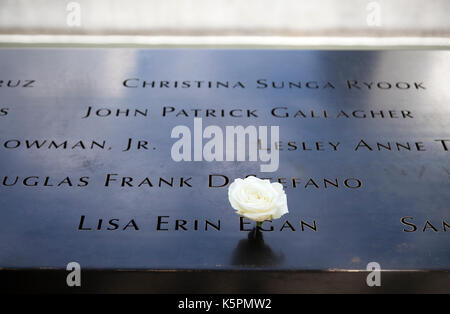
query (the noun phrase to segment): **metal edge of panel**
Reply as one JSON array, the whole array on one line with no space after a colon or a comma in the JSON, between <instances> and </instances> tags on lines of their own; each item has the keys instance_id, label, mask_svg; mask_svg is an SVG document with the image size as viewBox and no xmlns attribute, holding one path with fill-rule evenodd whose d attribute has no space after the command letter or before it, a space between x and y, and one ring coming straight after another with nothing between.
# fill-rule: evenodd
<instances>
[{"instance_id":1,"label":"metal edge of panel","mask_svg":"<svg viewBox=\"0 0 450 314\"><path fill-rule=\"evenodd\" d=\"M175 293L200 294L244 293L259 294L337 293L341 294L356 293L450 293L450 270L381 270L381 286L369 287L366 282L369 272L360 270L212 270L191 270L179 269L169 270L121 269L90 269L81 271L81 287L69 287L66 283L66 278L69 272L63 269L1 269L0 274L0 293L30 293L35 294L50 293L152 293L171 294Z\"/></svg>"}]
</instances>

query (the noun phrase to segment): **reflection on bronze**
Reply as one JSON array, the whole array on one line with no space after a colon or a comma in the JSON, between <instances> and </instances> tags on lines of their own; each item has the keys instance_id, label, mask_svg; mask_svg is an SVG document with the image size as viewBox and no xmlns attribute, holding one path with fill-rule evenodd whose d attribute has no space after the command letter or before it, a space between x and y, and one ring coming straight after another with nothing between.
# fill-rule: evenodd
<instances>
[{"instance_id":1,"label":"reflection on bronze","mask_svg":"<svg viewBox=\"0 0 450 314\"><path fill-rule=\"evenodd\" d=\"M254 227L248 234L247 239L240 240L238 244L233 253L231 264L233 265L244 266L257 266L261 267L281 265L284 260L284 254L275 254L272 250L268 245L264 243L263 235L259 227Z\"/></svg>"}]
</instances>

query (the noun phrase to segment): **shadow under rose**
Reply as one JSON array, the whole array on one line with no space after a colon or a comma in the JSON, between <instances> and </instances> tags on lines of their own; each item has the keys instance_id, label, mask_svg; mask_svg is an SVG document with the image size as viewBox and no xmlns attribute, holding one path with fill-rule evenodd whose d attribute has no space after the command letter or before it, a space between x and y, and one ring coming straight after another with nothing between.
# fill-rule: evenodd
<instances>
[{"instance_id":1,"label":"shadow under rose","mask_svg":"<svg viewBox=\"0 0 450 314\"><path fill-rule=\"evenodd\" d=\"M282 254L276 255L268 245L264 243L263 234L258 227L254 227L248 234L247 239L240 240L237 246L233 252L231 264L233 265L246 266L259 266L259 267L280 265L284 260L284 255Z\"/></svg>"}]
</instances>

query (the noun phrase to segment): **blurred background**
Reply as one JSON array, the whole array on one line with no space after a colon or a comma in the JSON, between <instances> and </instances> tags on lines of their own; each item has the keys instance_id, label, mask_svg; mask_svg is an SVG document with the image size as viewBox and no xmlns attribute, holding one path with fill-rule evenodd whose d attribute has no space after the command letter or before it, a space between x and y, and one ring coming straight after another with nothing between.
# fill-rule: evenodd
<instances>
[{"instance_id":1,"label":"blurred background","mask_svg":"<svg viewBox=\"0 0 450 314\"><path fill-rule=\"evenodd\" d=\"M387 48L401 48L448 49L450 45L450 0L276 0L109 0L86 0L72 1L50 0L0 0L0 46L89 46L200 47L311 48L362 49Z\"/></svg>"}]
</instances>

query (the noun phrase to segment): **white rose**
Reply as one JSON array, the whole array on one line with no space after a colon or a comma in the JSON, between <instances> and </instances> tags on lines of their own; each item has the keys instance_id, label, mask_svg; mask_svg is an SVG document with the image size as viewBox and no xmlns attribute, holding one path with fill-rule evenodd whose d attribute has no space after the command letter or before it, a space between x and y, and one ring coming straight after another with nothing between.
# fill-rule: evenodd
<instances>
[{"instance_id":1,"label":"white rose","mask_svg":"<svg viewBox=\"0 0 450 314\"><path fill-rule=\"evenodd\" d=\"M282 185L279 183L272 183L268 180L264 180L251 176L244 179L237 178L230 186L228 191L228 195L231 206L236 210L237 214L241 215L249 219L259 222L272 219L277 219L288 212L287 203L287 198Z\"/></svg>"}]
</instances>

